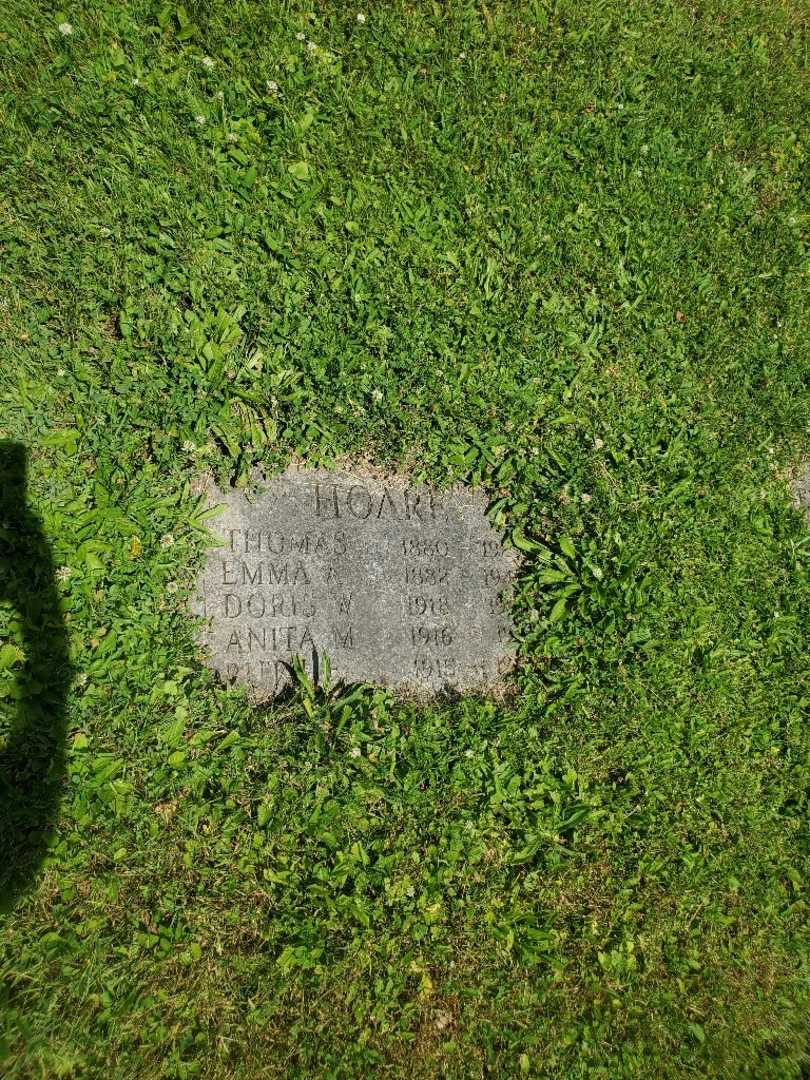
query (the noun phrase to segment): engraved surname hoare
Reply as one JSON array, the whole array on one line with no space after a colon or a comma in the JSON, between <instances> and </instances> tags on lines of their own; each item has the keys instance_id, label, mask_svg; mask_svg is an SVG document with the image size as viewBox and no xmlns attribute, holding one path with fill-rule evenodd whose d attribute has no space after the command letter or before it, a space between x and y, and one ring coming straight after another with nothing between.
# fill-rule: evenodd
<instances>
[{"instance_id":1,"label":"engraved surname hoare","mask_svg":"<svg viewBox=\"0 0 810 1080\"><path fill-rule=\"evenodd\" d=\"M334 519L353 519L357 521L378 521L382 520L407 521L418 523L430 523L436 521L436 501L432 492L418 492L408 488L402 491L383 485L380 491L361 483L347 484L315 482L313 486L313 507L317 518Z\"/></svg>"}]
</instances>

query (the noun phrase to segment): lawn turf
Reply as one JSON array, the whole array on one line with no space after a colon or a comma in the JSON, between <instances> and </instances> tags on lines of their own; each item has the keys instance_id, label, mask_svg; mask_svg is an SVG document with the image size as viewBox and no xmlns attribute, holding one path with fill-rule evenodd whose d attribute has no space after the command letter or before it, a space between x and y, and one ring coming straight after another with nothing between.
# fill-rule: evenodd
<instances>
[{"instance_id":1,"label":"lawn turf","mask_svg":"<svg viewBox=\"0 0 810 1080\"><path fill-rule=\"evenodd\" d=\"M786 476L810 446L807 5L800 2L562 1L344 4L77 2L69 9L9 0L0 28L0 438L27 448L27 511L0 524L0 738L21 798L0 824L6 914L0 917L0 1065L8 1077L190 1078L448 1076L805 1078L808 1074L809 530L790 502ZM367 458L441 485L460 480L486 485L495 519L526 557L515 606L521 664L511 704L469 699L414 707L369 688L349 700L303 687L288 702L259 711L202 667L184 605L205 552L206 520L192 491L200 472L243 486L255 465L278 469L293 457L319 465ZM40 590L39 627L20 618L16 576ZM38 640L61 660L50 677Z\"/></svg>"}]
</instances>

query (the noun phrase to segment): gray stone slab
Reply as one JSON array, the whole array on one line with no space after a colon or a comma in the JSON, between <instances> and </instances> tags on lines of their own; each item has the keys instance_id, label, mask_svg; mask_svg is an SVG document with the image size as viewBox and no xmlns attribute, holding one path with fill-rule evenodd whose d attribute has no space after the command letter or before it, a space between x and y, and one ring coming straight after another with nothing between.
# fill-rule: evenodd
<instances>
[{"instance_id":1,"label":"gray stone slab","mask_svg":"<svg viewBox=\"0 0 810 1080\"><path fill-rule=\"evenodd\" d=\"M804 462L804 465L797 470L790 483L790 487L794 503L798 509L802 509L810 522L810 464Z\"/></svg>"},{"instance_id":2,"label":"gray stone slab","mask_svg":"<svg viewBox=\"0 0 810 1080\"><path fill-rule=\"evenodd\" d=\"M288 665L296 655L312 675L319 655L328 654L334 680L370 682L421 698L445 689L501 692L514 655L507 599L517 566L516 552L506 549L485 516L486 498L479 492L458 487L444 493L410 486L403 478L293 468L264 482L257 496L208 489L209 500L225 509L209 523L223 545L211 548L199 584L195 611L204 618L201 641L212 665L224 681L248 684L262 697L273 697L289 682Z\"/></svg>"}]
</instances>

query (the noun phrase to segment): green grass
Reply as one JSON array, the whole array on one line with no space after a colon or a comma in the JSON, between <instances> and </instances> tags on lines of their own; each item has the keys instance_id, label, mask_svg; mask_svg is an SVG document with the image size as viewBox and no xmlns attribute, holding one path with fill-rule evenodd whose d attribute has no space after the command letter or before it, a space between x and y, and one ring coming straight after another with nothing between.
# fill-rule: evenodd
<instances>
[{"instance_id":1,"label":"green grass","mask_svg":"<svg viewBox=\"0 0 810 1080\"><path fill-rule=\"evenodd\" d=\"M797 1078L810 1075L808 879L810 540L784 478L809 451L808 7L789 0L385 3L357 10L338 3L77 3L68 10L9 0L0 27L0 437L28 447L26 532L0 525L0 738L18 750L21 714L40 754L14 756L18 803L0 826L8 909L0 926L0 1055L8 1077L188 1078L450 1076ZM205 552L204 524L188 487L201 470L242 485L257 462L276 469L295 456L316 464L365 457L441 484L460 479L486 485L498 523L531 543L515 606L522 665L511 705L469 700L417 708L371 688L349 707L320 693L259 711L202 667L183 605ZM39 592L44 640L20 619L20 588L53 562L59 595ZM49 639L73 677L64 709L30 650Z\"/></svg>"}]
</instances>

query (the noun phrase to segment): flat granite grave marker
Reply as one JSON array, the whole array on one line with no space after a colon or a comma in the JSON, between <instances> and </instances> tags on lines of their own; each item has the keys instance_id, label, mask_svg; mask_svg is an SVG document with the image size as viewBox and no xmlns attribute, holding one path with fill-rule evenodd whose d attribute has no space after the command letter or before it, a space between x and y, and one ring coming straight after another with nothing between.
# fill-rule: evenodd
<instances>
[{"instance_id":1,"label":"flat granite grave marker","mask_svg":"<svg viewBox=\"0 0 810 1080\"><path fill-rule=\"evenodd\" d=\"M810 464L806 463L801 467L797 469L790 483L790 488L794 504L798 509L803 510L808 523L810 523Z\"/></svg>"},{"instance_id":2,"label":"flat granite grave marker","mask_svg":"<svg viewBox=\"0 0 810 1080\"><path fill-rule=\"evenodd\" d=\"M196 612L205 618L201 641L223 681L249 684L262 697L272 697L289 682L289 664L296 655L311 675L319 655L329 655L334 680L370 682L421 696L445 689L499 691L513 662L512 625L505 603L517 567L516 552L502 548L499 535L486 519L484 494L458 487L444 493L410 485L402 478L364 476L294 467L268 480L256 497L209 488L209 500L226 508L209 525L224 543L211 549L199 582Z\"/></svg>"}]
</instances>

